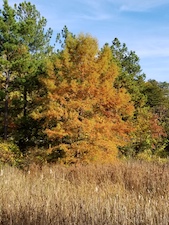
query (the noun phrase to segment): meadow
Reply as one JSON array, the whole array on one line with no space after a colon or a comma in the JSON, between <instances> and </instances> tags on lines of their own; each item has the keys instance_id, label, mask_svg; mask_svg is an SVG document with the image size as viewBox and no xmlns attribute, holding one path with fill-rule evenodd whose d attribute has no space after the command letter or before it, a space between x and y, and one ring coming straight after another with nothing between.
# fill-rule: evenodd
<instances>
[{"instance_id":1,"label":"meadow","mask_svg":"<svg viewBox=\"0 0 169 225\"><path fill-rule=\"evenodd\" d=\"M20 170L16 168L8 166L0 166L0 224L3 225L64 225L139 225L168 225L169 221L169 163L162 164L150 162L134 161L127 162L120 162L113 165L99 165L75 166L47 165L40 168L35 165L31 166L28 170Z\"/></svg>"}]
</instances>

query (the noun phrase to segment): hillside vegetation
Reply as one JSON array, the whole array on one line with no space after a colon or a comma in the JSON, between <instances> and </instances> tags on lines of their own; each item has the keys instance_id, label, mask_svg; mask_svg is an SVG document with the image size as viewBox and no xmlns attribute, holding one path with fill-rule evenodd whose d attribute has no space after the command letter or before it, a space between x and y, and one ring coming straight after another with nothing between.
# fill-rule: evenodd
<instances>
[{"instance_id":1,"label":"hillside vegetation","mask_svg":"<svg viewBox=\"0 0 169 225\"><path fill-rule=\"evenodd\" d=\"M109 163L116 161L119 156L126 157L147 158L164 157L168 156L169 114L169 84L165 82L160 83L154 80L145 81L146 75L142 72L139 62L139 58L134 51L130 50L115 37L111 44L106 44L100 49L97 39L87 34L73 34L65 26L56 38L58 49L49 43L52 37L52 28L46 29L47 21L31 2L23 2L12 7L4 0L0 15L0 104L0 120L1 162L18 165L29 158L27 162L61 162L66 164L79 163L85 164L98 162Z\"/></svg>"}]
</instances>

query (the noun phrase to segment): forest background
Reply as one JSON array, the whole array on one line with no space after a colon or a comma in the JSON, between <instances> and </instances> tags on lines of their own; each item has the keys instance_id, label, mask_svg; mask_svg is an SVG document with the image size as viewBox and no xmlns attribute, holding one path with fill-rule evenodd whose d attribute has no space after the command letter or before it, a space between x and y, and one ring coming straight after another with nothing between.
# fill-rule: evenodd
<instances>
[{"instance_id":1,"label":"forest background","mask_svg":"<svg viewBox=\"0 0 169 225\"><path fill-rule=\"evenodd\" d=\"M142 73L139 63L139 58L134 51L128 50L126 44L120 42L118 38L114 38L111 45L107 43L100 49L97 39L88 34L73 35L66 26L56 38L56 45L51 45L52 29L46 29L47 20L40 14L35 5L25 1L13 7L9 6L8 1L4 0L3 7L0 12L0 149L0 162L20 166L31 163L36 163L40 164L57 162L66 164L110 163L116 161L120 158L135 158L152 160L157 159L167 159L169 152L169 83L152 80L146 81L146 75Z\"/></svg>"}]
</instances>

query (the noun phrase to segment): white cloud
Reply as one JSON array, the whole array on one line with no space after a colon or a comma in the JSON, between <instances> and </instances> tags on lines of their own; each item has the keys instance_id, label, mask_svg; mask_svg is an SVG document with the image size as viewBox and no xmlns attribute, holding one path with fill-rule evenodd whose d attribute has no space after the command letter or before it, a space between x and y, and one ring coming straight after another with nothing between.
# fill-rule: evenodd
<instances>
[{"instance_id":1,"label":"white cloud","mask_svg":"<svg viewBox=\"0 0 169 225\"><path fill-rule=\"evenodd\" d=\"M105 13L95 13L91 15L80 14L82 15L80 15L74 17L78 19L91 20L98 21L111 19L112 18L111 15L109 15Z\"/></svg>"},{"instance_id":2,"label":"white cloud","mask_svg":"<svg viewBox=\"0 0 169 225\"><path fill-rule=\"evenodd\" d=\"M165 4L169 4L169 0L117 0L119 1L113 0L106 0L116 5L118 5L118 6L121 12L122 11L146 11L155 7L157 7Z\"/></svg>"},{"instance_id":3,"label":"white cloud","mask_svg":"<svg viewBox=\"0 0 169 225\"><path fill-rule=\"evenodd\" d=\"M156 46L149 45L136 49L136 51L139 56L140 57L144 58L151 57L155 58L156 57L169 57L169 46Z\"/></svg>"},{"instance_id":4,"label":"white cloud","mask_svg":"<svg viewBox=\"0 0 169 225\"><path fill-rule=\"evenodd\" d=\"M135 50L138 56L142 58L153 57L151 58L164 57L169 57L169 40L166 35L166 37L161 36L161 37L157 35L155 37L152 35L144 37L141 36L136 39L128 39L129 45L134 47L135 48L131 50Z\"/></svg>"}]
</instances>

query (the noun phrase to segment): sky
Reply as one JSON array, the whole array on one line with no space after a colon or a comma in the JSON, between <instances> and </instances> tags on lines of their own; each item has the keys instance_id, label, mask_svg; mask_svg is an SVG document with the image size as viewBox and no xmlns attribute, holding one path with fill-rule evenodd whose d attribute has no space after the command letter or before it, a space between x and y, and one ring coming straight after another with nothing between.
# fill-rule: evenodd
<instances>
[{"instance_id":1,"label":"sky","mask_svg":"<svg viewBox=\"0 0 169 225\"><path fill-rule=\"evenodd\" d=\"M67 29L74 34L78 34L82 32L85 34L87 33L97 38L100 48L107 42L111 45L114 38L118 38L121 43L125 43L129 50L135 51L139 58L142 72L146 74L146 80L150 79L154 79L160 82L169 81L169 0L28 0L33 4L35 4L37 9L47 20L47 27L51 27L53 30L53 37L52 41L54 41L57 33L61 31L65 25L69 28ZM20 4L22 0L7 0L12 7L15 3ZM2 0L0 0L0 6L2 9Z\"/></svg>"}]
</instances>

